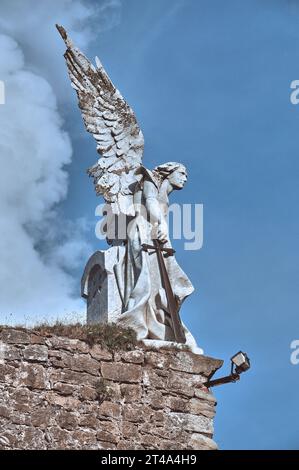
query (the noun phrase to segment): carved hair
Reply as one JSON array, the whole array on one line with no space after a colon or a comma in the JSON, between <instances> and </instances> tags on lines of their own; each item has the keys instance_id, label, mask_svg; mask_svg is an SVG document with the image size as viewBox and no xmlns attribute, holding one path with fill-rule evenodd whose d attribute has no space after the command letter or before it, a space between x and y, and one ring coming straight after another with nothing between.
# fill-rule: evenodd
<instances>
[{"instance_id":1,"label":"carved hair","mask_svg":"<svg viewBox=\"0 0 299 470\"><path fill-rule=\"evenodd\" d=\"M153 176L158 180L160 184L166 179L168 178L170 174L179 169L186 171L186 167L182 164L177 162L166 162L166 163L159 165L153 169Z\"/></svg>"}]
</instances>

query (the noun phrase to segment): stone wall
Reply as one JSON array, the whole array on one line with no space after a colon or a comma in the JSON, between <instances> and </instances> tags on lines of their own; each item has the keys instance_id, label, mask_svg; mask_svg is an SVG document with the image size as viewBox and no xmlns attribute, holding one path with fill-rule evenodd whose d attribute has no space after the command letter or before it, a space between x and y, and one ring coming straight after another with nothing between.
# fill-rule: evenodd
<instances>
[{"instance_id":1,"label":"stone wall","mask_svg":"<svg viewBox=\"0 0 299 470\"><path fill-rule=\"evenodd\" d=\"M112 353L97 344L92 347L80 340L52 335L41 335L29 330L4 328L0 332L0 449L211 449L218 447L213 440L213 419L215 411L216 400L203 384L221 365L222 361L175 350L158 351L138 347L130 351Z\"/></svg>"}]
</instances>

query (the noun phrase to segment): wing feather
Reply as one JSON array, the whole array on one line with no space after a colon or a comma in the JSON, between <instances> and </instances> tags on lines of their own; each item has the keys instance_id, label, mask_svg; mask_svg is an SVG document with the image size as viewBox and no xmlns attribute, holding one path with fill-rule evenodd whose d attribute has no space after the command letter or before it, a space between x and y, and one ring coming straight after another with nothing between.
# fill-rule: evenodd
<instances>
[{"instance_id":1,"label":"wing feather","mask_svg":"<svg viewBox=\"0 0 299 470\"><path fill-rule=\"evenodd\" d=\"M144 147L144 138L133 111L113 84L98 57L95 58L96 68L79 49L75 47L62 26L56 25L67 47L65 54L64 54L72 87L76 90L78 100L84 123L88 132L92 134L97 144L97 150L101 157L96 164L88 170L89 175L93 177L97 194L102 194L107 202L114 203L120 201L123 207L123 196L132 194L132 183L136 180L135 171L141 165Z\"/></svg>"}]
</instances>

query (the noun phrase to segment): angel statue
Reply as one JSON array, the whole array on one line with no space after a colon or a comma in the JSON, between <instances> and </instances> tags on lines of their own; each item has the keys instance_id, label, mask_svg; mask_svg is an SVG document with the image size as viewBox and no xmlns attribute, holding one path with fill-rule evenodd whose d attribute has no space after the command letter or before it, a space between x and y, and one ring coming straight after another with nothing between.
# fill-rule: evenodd
<instances>
[{"instance_id":1,"label":"angel statue","mask_svg":"<svg viewBox=\"0 0 299 470\"><path fill-rule=\"evenodd\" d=\"M184 299L195 290L190 281L176 261L169 237L167 219L170 193L174 190L182 189L187 179L186 168L181 163L169 162L159 165L151 171L142 166L142 159L144 147L144 138L133 111L113 84L96 56L96 67L73 44L64 28L56 25L67 47L64 55L72 87L76 90L83 120L87 130L95 139L100 157L97 163L87 171L93 178L96 194L103 196L109 213L106 218L107 239L112 247L108 250L96 252L88 261L82 280L82 294L87 300L87 322L116 321L122 326L134 328L138 340L162 346L175 342L198 354L204 353L197 345L195 339L180 318L179 311ZM109 235L111 227L115 223L115 219L125 225L125 230L117 230L113 238Z\"/></svg>"}]
</instances>

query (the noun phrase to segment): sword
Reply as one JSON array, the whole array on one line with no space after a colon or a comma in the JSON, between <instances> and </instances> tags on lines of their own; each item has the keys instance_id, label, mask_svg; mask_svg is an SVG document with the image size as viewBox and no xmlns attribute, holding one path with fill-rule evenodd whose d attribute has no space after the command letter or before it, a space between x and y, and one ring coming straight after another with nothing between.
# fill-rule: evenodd
<instances>
[{"instance_id":1,"label":"sword","mask_svg":"<svg viewBox=\"0 0 299 470\"><path fill-rule=\"evenodd\" d=\"M179 308L177 300L173 292L167 270L165 265L163 252L165 253L166 257L171 256L176 252L171 248L163 247L163 243L162 243L157 240L153 240L154 245L142 244L142 248L145 252L151 249L157 253L158 262L161 276L162 284L163 288L165 289L169 312L171 317L175 339L179 343L186 343L186 337L183 328L181 320L179 314Z\"/></svg>"}]
</instances>

